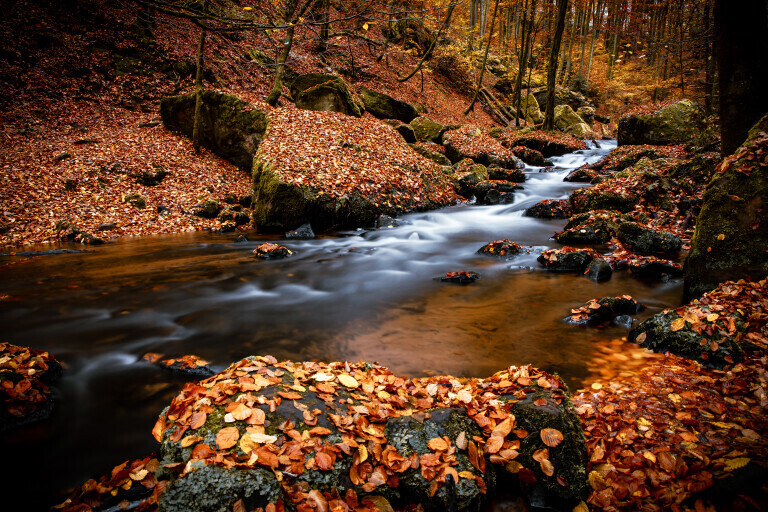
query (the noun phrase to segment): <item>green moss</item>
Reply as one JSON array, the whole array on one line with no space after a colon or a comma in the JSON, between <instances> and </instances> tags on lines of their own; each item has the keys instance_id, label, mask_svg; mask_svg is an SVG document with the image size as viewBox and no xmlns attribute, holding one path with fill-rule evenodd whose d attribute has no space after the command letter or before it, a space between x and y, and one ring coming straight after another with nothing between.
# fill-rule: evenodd
<instances>
[{"instance_id":1,"label":"green moss","mask_svg":"<svg viewBox=\"0 0 768 512\"><path fill-rule=\"evenodd\" d=\"M142 195L136 194L131 194L123 197L123 203L129 203L133 206L139 209L146 209L146 199L141 196Z\"/></svg>"},{"instance_id":2,"label":"green moss","mask_svg":"<svg viewBox=\"0 0 768 512\"><path fill-rule=\"evenodd\" d=\"M446 130L445 126L441 124L424 117L418 116L410 122L410 127L412 128L417 141L441 143L443 134Z\"/></svg>"},{"instance_id":3,"label":"green moss","mask_svg":"<svg viewBox=\"0 0 768 512\"><path fill-rule=\"evenodd\" d=\"M671 233L655 230L634 222L623 222L617 227L616 234L618 238L621 242L629 245L634 252L645 254L659 254L676 252L680 250L682 246L682 240L677 236Z\"/></svg>"},{"instance_id":4,"label":"green moss","mask_svg":"<svg viewBox=\"0 0 768 512\"><path fill-rule=\"evenodd\" d=\"M299 92L295 99L296 105L300 108L317 111L334 111L343 113L350 116L359 117L362 115L360 108L354 100L345 82L339 77L335 77L334 79L324 82L318 84Z\"/></svg>"}]
</instances>

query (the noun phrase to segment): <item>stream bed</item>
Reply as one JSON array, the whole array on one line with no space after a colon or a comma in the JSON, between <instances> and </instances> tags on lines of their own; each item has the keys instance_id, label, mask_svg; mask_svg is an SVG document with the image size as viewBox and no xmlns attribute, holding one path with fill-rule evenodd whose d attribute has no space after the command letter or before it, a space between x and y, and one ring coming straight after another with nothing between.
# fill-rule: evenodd
<instances>
[{"instance_id":1,"label":"stream bed","mask_svg":"<svg viewBox=\"0 0 768 512\"><path fill-rule=\"evenodd\" d=\"M150 432L157 416L187 380L142 361L142 354L156 351L172 358L191 353L209 361L217 372L245 355L270 354L280 359L376 361L402 375L417 376L447 373L462 377L485 377L512 364L529 364L562 375L574 390L591 370L594 340L626 336L627 327L613 326L599 330L575 327L562 321L572 309L597 296L630 294L648 307L639 320L682 302L682 280L663 282L638 280L625 271L615 273L610 281L598 284L578 274L547 273L535 260L542 250L560 246L550 238L566 222L523 217L524 210L542 199L560 199L582 186L561 181L570 170L603 157L615 146L615 141L603 141L587 150L555 158L555 171L526 167L527 180L512 204L491 206L463 205L402 217L394 227L344 232L311 240L279 240L296 254L286 260L260 261L250 251L271 237L250 233L251 242L233 243L235 234L199 233L118 240L87 253L37 257L0 267L1 293L10 297L0 304L1 340L51 352L67 366L64 376L55 389L57 404L51 419L5 434L1 443L5 461L14 461L13 473L1 486L30 497L30 511L62 499L67 490L129 458L142 457L157 448ZM476 254L481 245L506 237L531 249L506 261ZM482 280L465 286L438 281L447 271L477 271Z\"/></svg>"}]
</instances>

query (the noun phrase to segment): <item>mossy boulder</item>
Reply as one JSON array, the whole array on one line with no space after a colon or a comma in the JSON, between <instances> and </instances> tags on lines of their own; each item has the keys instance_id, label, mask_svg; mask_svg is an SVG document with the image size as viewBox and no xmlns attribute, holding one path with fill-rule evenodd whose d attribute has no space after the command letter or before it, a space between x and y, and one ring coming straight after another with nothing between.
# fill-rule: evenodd
<instances>
[{"instance_id":1,"label":"mossy boulder","mask_svg":"<svg viewBox=\"0 0 768 512\"><path fill-rule=\"evenodd\" d=\"M714 329L710 335L704 330L697 329L699 321L694 317L690 320L682 318L677 311L668 311L657 314L643 322L629 332L628 340L641 346L657 352L664 353L669 352L679 356L698 361L708 367L721 368L731 363L739 361L743 358L743 350L739 343L732 338L737 331L744 331L744 324L739 318L733 322L729 331L729 327Z\"/></svg>"},{"instance_id":2,"label":"mossy boulder","mask_svg":"<svg viewBox=\"0 0 768 512\"><path fill-rule=\"evenodd\" d=\"M488 168L489 179L494 180L507 181L517 183L522 183L526 181L526 177L525 172L521 169L509 169L493 166Z\"/></svg>"},{"instance_id":3,"label":"mossy boulder","mask_svg":"<svg viewBox=\"0 0 768 512\"><path fill-rule=\"evenodd\" d=\"M722 159L718 153L710 152L695 155L691 158L680 161L671 165L666 172L666 175L674 179L678 179L688 178L699 184L707 184L713 176L718 165Z\"/></svg>"},{"instance_id":4,"label":"mossy boulder","mask_svg":"<svg viewBox=\"0 0 768 512\"><path fill-rule=\"evenodd\" d=\"M203 91L200 115L200 140L201 144L242 169L250 172L253 158L264 136L270 120L266 114L234 96L213 91ZM180 132L187 136L192 137L194 121L195 93L165 98L160 103L161 118L168 129Z\"/></svg>"},{"instance_id":5,"label":"mossy boulder","mask_svg":"<svg viewBox=\"0 0 768 512\"><path fill-rule=\"evenodd\" d=\"M619 316L632 316L643 310L644 306L640 304L630 296L624 296L612 297L608 296L597 299L592 299L579 308L572 310L569 321L577 325L585 325L594 326L604 324L613 320Z\"/></svg>"},{"instance_id":6,"label":"mossy boulder","mask_svg":"<svg viewBox=\"0 0 768 512\"><path fill-rule=\"evenodd\" d=\"M160 416L152 433L160 442L160 478L170 481L159 493L159 509L165 511L189 510L202 512L231 510L240 499L247 509L279 501L301 510L326 492L345 499L373 500L383 508L420 505L428 511L446 510L480 512L497 488L520 484L534 506L570 508L586 497L586 450L580 423L562 380L530 367L511 367L488 378L463 383L450 376L408 379L393 374L385 368L371 363L328 363L278 361L270 356L251 356L200 382L188 383Z\"/></svg>"},{"instance_id":7,"label":"mossy boulder","mask_svg":"<svg viewBox=\"0 0 768 512\"><path fill-rule=\"evenodd\" d=\"M511 150L518 158L528 165L541 167L552 166L552 162L544 157L540 151L523 146L514 146Z\"/></svg>"},{"instance_id":8,"label":"mossy boulder","mask_svg":"<svg viewBox=\"0 0 768 512\"><path fill-rule=\"evenodd\" d=\"M593 108L593 104L581 93L561 87L556 87L555 92L555 106L568 105L573 111L577 111L582 107L586 107ZM547 92L547 88L545 87L534 90L533 94L539 104L546 104Z\"/></svg>"},{"instance_id":9,"label":"mossy boulder","mask_svg":"<svg viewBox=\"0 0 768 512\"><path fill-rule=\"evenodd\" d=\"M448 128L448 127L422 116L418 116L409 123L414 133L417 141L422 142L429 142L442 143L442 138L443 134Z\"/></svg>"},{"instance_id":10,"label":"mossy boulder","mask_svg":"<svg viewBox=\"0 0 768 512\"><path fill-rule=\"evenodd\" d=\"M684 273L681 265L675 262L663 259L656 258L657 257L643 257L632 259L628 265L632 275L643 278L648 278L665 280L670 277L681 277Z\"/></svg>"},{"instance_id":11,"label":"mossy boulder","mask_svg":"<svg viewBox=\"0 0 768 512\"><path fill-rule=\"evenodd\" d=\"M634 114L626 115L620 119L618 126L618 145L639 145L643 144L660 145L686 144L692 140L703 126L701 108L689 100L683 100L676 103L670 104L648 114Z\"/></svg>"},{"instance_id":12,"label":"mossy boulder","mask_svg":"<svg viewBox=\"0 0 768 512\"><path fill-rule=\"evenodd\" d=\"M530 217L549 219L564 219L570 217L570 208L567 200L563 199L564 200L544 200L537 203L531 207L525 210L524 215Z\"/></svg>"},{"instance_id":13,"label":"mossy boulder","mask_svg":"<svg viewBox=\"0 0 768 512\"><path fill-rule=\"evenodd\" d=\"M520 107L520 114L529 124L538 124L543 122L544 118L538 102L533 94L528 94L525 98L521 100Z\"/></svg>"},{"instance_id":14,"label":"mossy boulder","mask_svg":"<svg viewBox=\"0 0 768 512\"><path fill-rule=\"evenodd\" d=\"M576 114L582 119L584 123L591 127L594 125L595 119L595 108L590 106L581 106L576 110Z\"/></svg>"},{"instance_id":15,"label":"mossy boulder","mask_svg":"<svg viewBox=\"0 0 768 512\"><path fill-rule=\"evenodd\" d=\"M360 95L363 101L365 110L380 119L397 119L404 123L409 123L415 119L419 114L413 106L405 102L396 99L386 94L363 87L360 90Z\"/></svg>"},{"instance_id":16,"label":"mossy boulder","mask_svg":"<svg viewBox=\"0 0 768 512\"><path fill-rule=\"evenodd\" d=\"M363 114L351 94L346 84L342 78L334 75L322 75L321 78L332 77L325 81L302 90L294 96L296 106L303 109L315 111L326 111L339 112L350 116L359 117ZM306 85L306 82L300 85Z\"/></svg>"},{"instance_id":17,"label":"mossy boulder","mask_svg":"<svg viewBox=\"0 0 768 512\"><path fill-rule=\"evenodd\" d=\"M757 281L768 275L768 202L768 166L765 155L768 150L768 116L764 116L752 129L746 142L720 165L705 192L703 204L691 243L691 250L685 262L685 294L690 297L697 296L716 287L718 283L729 280L737 280L748 276Z\"/></svg>"},{"instance_id":18,"label":"mossy boulder","mask_svg":"<svg viewBox=\"0 0 768 512\"><path fill-rule=\"evenodd\" d=\"M580 124L584 124L584 121L568 104L555 106L554 117L555 126L563 132L570 133L571 127Z\"/></svg>"},{"instance_id":19,"label":"mossy boulder","mask_svg":"<svg viewBox=\"0 0 768 512\"><path fill-rule=\"evenodd\" d=\"M222 210L222 207L219 201L213 200L207 200L197 204L193 207L193 211L194 215L205 218L210 218L208 219L216 218Z\"/></svg>"},{"instance_id":20,"label":"mossy boulder","mask_svg":"<svg viewBox=\"0 0 768 512\"><path fill-rule=\"evenodd\" d=\"M290 84L290 91L291 97L295 100L301 92L321 84L341 79L339 76L326 73L308 73L297 76Z\"/></svg>"},{"instance_id":21,"label":"mossy boulder","mask_svg":"<svg viewBox=\"0 0 768 512\"><path fill-rule=\"evenodd\" d=\"M497 180L485 180L477 184L474 188L474 195L478 204L486 204L490 205L497 204L507 204L514 202L514 195L515 191L523 188L513 182Z\"/></svg>"},{"instance_id":22,"label":"mossy boulder","mask_svg":"<svg viewBox=\"0 0 768 512\"><path fill-rule=\"evenodd\" d=\"M614 229L613 225L608 221L601 219L596 219L573 227L565 229L555 234L555 238L557 242L565 245L572 244L604 244L610 240Z\"/></svg>"},{"instance_id":23,"label":"mossy boulder","mask_svg":"<svg viewBox=\"0 0 768 512\"><path fill-rule=\"evenodd\" d=\"M410 144L410 145L414 151L440 165L447 166L451 166L451 161L442 153L436 148L432 149L435 146L430 147L420 143Z\"/></svg>"},{"instance_id":24,"label":"mossy boulder","mask_svg":"<svg viewBox=\"0 0 768 512\"><path fill-rule=\"evenodd\" d=\"M465 159L454 166L454 172L452 178L456 192L463 197L468 199L472 197L476 194L476 187L482 182L489 179L489 175L488 168L481 164L475 164L471 159Z\"/></svg>"},{"instance_id":25,"label":"mossy boulder","mask_svg":"<svg viewBox=\"0 0 768 512\"><path fill-rule=\"evenodd\" d=\"M615 210L624 213L634 210L641 198L640 196L627 191L621 190L617 191L609 189L605 190L590 188L582 188L574 191L569 197L569 203L573 212L580 213L596 210Z\"/></svg>"},{"instance_id":26,"label":"mossy boulder","mask_svg":"<svg viewBox=\"0 0 768 512\"><path fill-rule=\"evenodd\" d=\"M676 252L680 250L682 246L682 240L675 234L654 229L635 222L622 222L616 230L617 238L623 243L628 245L633 251L642 254L664 254Z\"/></svg>"}]
</instances>

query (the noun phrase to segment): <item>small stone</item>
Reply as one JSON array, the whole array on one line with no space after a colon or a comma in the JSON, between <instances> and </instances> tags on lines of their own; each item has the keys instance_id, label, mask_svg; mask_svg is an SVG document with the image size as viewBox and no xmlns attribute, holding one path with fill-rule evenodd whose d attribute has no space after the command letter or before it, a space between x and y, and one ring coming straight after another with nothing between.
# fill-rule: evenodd
<instances>
[{"instance_id":1,"label":"small stone","mask_svg":"<svg viewBox=\"0 0 768 512\"><path fill-rule=\"evenodd\" d=\"M302 225L296 229L285 233L285 237L291 239L314 239L315 235L310 224L307 223Z\"/></svg>"},{"instance_id":2,"label":"small stone","mask_svg":"<svg viewBox=\"0 0 768 512\"><path fill-rule=\"evenodd\" d=\"M112 222L108 223L106 223L100 224L97 228L97 230L101 231L114 230L116 227L116 223Z\"/></svg>"},{"instance_id":3,"label":"small stone","mask_svg":"<svg viewBox=\"0 0 768 512\"><path fill-rule=\"evenodd\" d=\"M54 161L57 162L59 162L63 160L71 157L71 153L70 155L68 152L64 152L54 157Z\"/></svg>"},{"instance_id":4,"label":"small stone","mask_svg":"<svg viewBox=\"0 0 768 512\"><path fill-rule=\"evenodd\" d=\"M613 272L611 267L603 258L596 258L591 261L588 266L585 275L590 279L597 282L603 282L609 280L611 277Z\"/></svg>"}]
</instances>

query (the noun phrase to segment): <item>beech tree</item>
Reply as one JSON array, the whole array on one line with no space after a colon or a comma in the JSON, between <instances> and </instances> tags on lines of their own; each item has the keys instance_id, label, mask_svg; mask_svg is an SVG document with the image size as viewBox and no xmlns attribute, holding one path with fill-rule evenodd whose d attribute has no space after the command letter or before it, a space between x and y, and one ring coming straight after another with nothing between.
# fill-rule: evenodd
<instances>
[{"instance_id":1,"label":"beech tree","mask_svg":"<svg viewBox=\"0 0 768 512\"><path fill-rule=\"evenodd\" d=\"M558 0L558 12L555 33L552 40L552 45L550 53L548 67L547 96L544 125L543 126L544 130L550 130L554 129L555 90L557 73L558 59L562 37L565 25L565 19L568 6L568 0Z\"/></svg>"}]
</instances>

